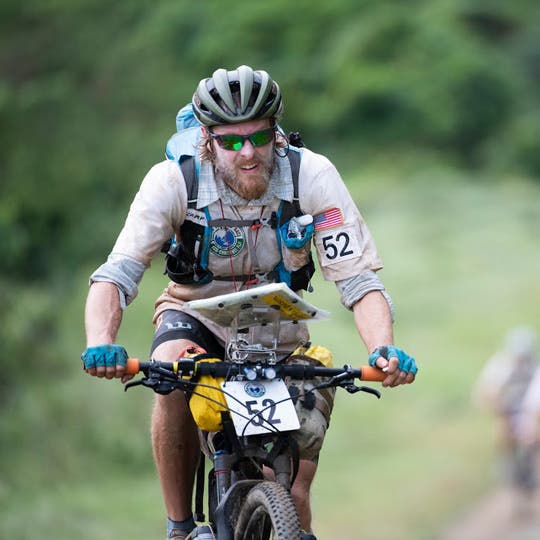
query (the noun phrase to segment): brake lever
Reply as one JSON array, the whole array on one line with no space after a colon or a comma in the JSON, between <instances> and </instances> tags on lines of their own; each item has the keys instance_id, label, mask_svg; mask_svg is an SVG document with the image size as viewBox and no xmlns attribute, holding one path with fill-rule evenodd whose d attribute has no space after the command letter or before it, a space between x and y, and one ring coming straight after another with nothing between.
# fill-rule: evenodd
<instances>
[{"instance_id":1,"label":"brake lever","mask_svg":"<svg viewBox=\"0 0 540 540\"><path fill-rule=\"evenodd\" d=\"M345 384L352 384L350 373L344 372L339 374L332 377L325 382L320 383L316 387L317 389L321 389L339 386L346 388Z\"/></svg>"},{"instance_id":2,"label":"brake lever","mask_svg":"<svg viewBox=\"0 0 540 540\"><path fill-rule=\"evenodd\" d=\"M356 386L353 381L349 372L345 372L331 378L331 379L316 386L316 390L338 386L345 389L347 392L352 394L361 391L373 395L379 399L381 398L381 393L377 390L373 388L365 386Z\"/></svg>"},{"instance_id":3,"label":"brake lever","mask_svg":"<svg viewBox=\"0 0 540 540\"><path fill-rule=\"evenodd\" d=\"M176 390L181 390L185 391L189 388L188 384L179 380L180 379L167 380L157 377L144 377L140 379L126 384L124 390L126 391L133 387L141 385L151 389L156 393L163 395L167 395Z\"/></svg>"},{"instance_id":4,"label":"brake lever","mask_svg":"<svg viewBox=\"0 0 540 540\"><path fill-rule=\"evenodd\" d=\"M351 380L346 380L339 384L340 387L344 388L347 392L352 394L361 391L377 397L377 399L381 399L381 393L377 390L373 388L365 386L356 386Z\"/></svg>"},{"instance_id":5,"label":"brake lever","mask_svg":"<svg viewBox=\"0 0 540 540\"><path fill-rule=\"evenodd\" d=\"M143 379L139 379L134 381L129 382L124 385L124 391L126 392L131 388L136 386L143 385Z\"/></svg>"}]
</instances>

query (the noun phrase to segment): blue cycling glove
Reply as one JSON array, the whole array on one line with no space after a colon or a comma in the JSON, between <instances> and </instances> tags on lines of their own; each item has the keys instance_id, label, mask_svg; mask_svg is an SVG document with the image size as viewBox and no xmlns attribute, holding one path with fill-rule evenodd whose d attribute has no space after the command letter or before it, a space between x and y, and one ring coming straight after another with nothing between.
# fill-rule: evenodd
<instances>
[{"instance_id":1,"label":"blue cycling glove","mask_svg":"<svg viewBox=\"0 0 540 540\"><path fill-rule=\"evenodd\" d=\"M84 369L91 369L97 367L105 367L126 366L128 355L124 347L114 344L108 344L86 348L81 357L83 361Z\"/></svg>"},{"instance_id":2,"label":"blue cycling glove","mask_svg":"<svg viewBox=\"0 0 540 540\"><path fill-rule=\"evenodd\" d=\"M398 358L399 363L398 365L398 369L406 372L416 374L418 370L414 358L410 356L402 350L392 345L378 347L370 354L368 361L370 366L376 367L376 360L380 357L387 359L394 357Z\"/></svg>"}]
</instances>

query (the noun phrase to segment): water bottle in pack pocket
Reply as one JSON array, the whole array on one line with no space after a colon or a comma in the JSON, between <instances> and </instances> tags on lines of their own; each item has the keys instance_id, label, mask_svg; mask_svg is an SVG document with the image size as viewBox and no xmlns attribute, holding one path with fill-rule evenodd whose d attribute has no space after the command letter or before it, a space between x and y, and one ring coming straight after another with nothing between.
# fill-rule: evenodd
<instances>
[{"instance_id":1,"label":"water bottle in pack pocket","mask_svg":"<svg viewBox=\"0 0 540 540\"><path fill-rule=\"evenodd\" d=\"M295 271L306 265L309 259L310 247L310 241L312 237L314 228L313 221L313 217L307 214L291 218L291 219L281 227L282 257L285 268L289 271Z\"/></svg>"}]
</instances>

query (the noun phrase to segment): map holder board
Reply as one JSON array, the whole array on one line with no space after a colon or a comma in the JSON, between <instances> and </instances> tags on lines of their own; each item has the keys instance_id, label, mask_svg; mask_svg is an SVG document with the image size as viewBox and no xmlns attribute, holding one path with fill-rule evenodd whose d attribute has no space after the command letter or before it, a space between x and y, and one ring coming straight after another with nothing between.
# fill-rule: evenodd
<instances>
[{"instance_id":1,"label":"map holder board","mask_svg":"<svg viewBox=\"0 0 540 540\"><path fill-rule=\"evenodd\" d=\"M303 322L325 320L329 318L329 312L315 307L294 292L285 283L273 283L241 291L210 298L190 301L184 304L185 308L196 312L217 324L224 327L234 327L240 329L269 324L275 324L276 320L280 322L302 321Z\"/></svg>"}]
</instances>

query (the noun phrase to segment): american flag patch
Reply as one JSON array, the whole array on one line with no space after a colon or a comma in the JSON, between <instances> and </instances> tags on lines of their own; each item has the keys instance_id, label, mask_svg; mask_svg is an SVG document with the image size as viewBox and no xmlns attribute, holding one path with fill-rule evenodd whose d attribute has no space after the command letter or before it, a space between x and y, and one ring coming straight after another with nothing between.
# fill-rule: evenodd
<instances>
[{"instance_id":1,"label":"american flag patch","mask_svg":"<svg viewBox=\"0 0 540 540\"><path fill-rule=\"evenodd\" d=\"M343 224L343 218L342 214L341 209L337 208L331 208L320 214L314 216L314 226L315 230L322 230L338 226Z\"/></svg>"}]
</instances>

